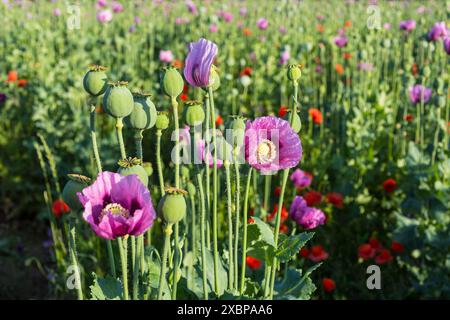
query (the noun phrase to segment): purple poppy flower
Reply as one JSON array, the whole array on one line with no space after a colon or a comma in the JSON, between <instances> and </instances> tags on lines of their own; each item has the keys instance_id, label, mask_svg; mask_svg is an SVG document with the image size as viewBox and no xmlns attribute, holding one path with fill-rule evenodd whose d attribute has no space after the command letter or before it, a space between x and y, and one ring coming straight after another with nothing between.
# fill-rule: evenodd
<instances>
[{"instance_id":1,"label":"purple poppy flower","mask_svg":"<svg viewBox=\"0 0 450 320\"><path fill-rule=\"evenodd\" d=\"M105 0L98 0L97 2L97 6L100 7L105 7L107 5L107 1Z\"/></svg>"},{"instance_id":2,"label":"purple poppy flower","mask_svg":"<svg viewBox=\"0 0 450 320\"><path fill-rule=\"evenodd\" d=\"M293 201L290 208L290 215L293 220L299 225L306 229L313 229L325 223L326 216L321 210L312 207L308 207L306 201L300 196L296 196Z\"/></svg>"},{"instance_id":3,"label":"purple poppy flower","mask_svg":"<svg viewBox=\"0 0 450 320\"><path fill-rule=\"evenodd\" d=\"M348 38L345 35L341 35L334 38L334 42L338 47L342 48L346 46L348 42Z\"/></svg>"},{"instance_id":4,"label":"purple poppy flower","mask_svg":"<svg viewBox=\"0 0 450 320\"><path fill-rule=\"evenodd\" d=\"M218 26L215 24L211 24L209 27L209 31L212 33L216 33L218 30Z\"/></svg>"},{"instance_id":5,"label":"purple poppy flower","mask_svg":"<svg viewBox=\"0 0 450 320\"><path fill-rule=\"evenodd\" d=\"M62 12L61 13L61 9L57 8L54 8L52 12L53 16L58 17L60 16Z\"/></svg>"},{"instance_id":6,"label":"purple poppy flower","mask_svg":"<svg viewBox=\"0 0 450 320\"><path fill-rule=\"evenodd\" d=\"M257 23L257 27L261 30L265 30L267 29L269 24L268 20L264 18L259 18L261 19L258 19Z\"/></svg>"},{"instance_id":7,"label":"purple poppy flower","mask_svg":"<svg viewBox=\"0 0 450 320\"><path fill-rule=\"evenodd\" d=\"M168 63L172 62L174 58L172 51L168 50L160 50L159 57L160 61Z\"/></svg>"},{"instance_id":8,"label":"purple poppy flower","mask_svg":"<svg viewBox=\"0 0 450 320\"><path fill-rule=\"evenodd\" d=\"M203 38L196 42L190 43L189 47L190 51L185 61L184 75L189 84L195 87L204 87L208 86L209 82L209 78L213 61L217 53L217 45L214 43Z\"/></svg>"},{"instance_id":9,"label":"purple poppy flower","mask_svg":"<svg viewBox=\"0 0 450 320\"><path fill-rule=\"evenodd\" d=\"M0 104L5 102L7 99L7 95L4 93L0 93Z\"/></svg>"},{"instance_id":10,"label":"purple poppy flower","mask_svg":"<svg viewBox=\"0 0 450 320\"><path fill-rule=\"evenodd\" d=\"M284 26L280 26L279 28L279 32L282 34L285 34L286 32L286 28Z\"/></svg>"},{"instance_id":11,"label":"purple poppy flower","mask_svg":"<svg viewBox=\"0 0 450 320\"><path fill-rule=\"evenodd\" d=\"M136 31L136 24L135 26L134 24L129 27L129 32L130 32L132 33Z\"/></svg>"},{"instance_id":12,"label":"purple poppy flower","mask_svg":"<svg viewBox=\"0 0 450 320\"><path fill-rule=\"evenodd\" d=\"M391 28L391 24L389 23L384 23L383 28L386 30L390 30Z\"/></svg>"},{"instance_id":13,"label":"purple poppy flower","mask_svg":"<svg viewBox=\"0 0 450 320\"><path fill-rule=\"evenodd\" d=\"M296 188L305 188L310 186L313 178L311 174L304 171L300 169L296 169L291 175L290 178L293 182Z\"/></svg>"},{"instance_id":14,"label":"purple poppy flower","mask_svg":"<svg viewBox=\"0 0 450 320\"><path fill-rule=\"evenodd\" d=\"M111 7L114 13L119 13L123 11L124 10L123 6L120 2L116 1L112 3Z\"/></svg>"},{"instance_id":15,"label":"purple poppy flower","mask_svg":"<svg viewBox=\"0 0 450 320\"><path fill-rule=\"evenodd\" d=\"M135 16L134 19L135 24L140 24L141 22L141 18L139 16Z\"/></svg>"},{"instance_id":16,"label":"purple poppy flower","mask_svg":"<svg viewBox=\"0 0 450 320\"><path fill-rule=\"evenodd\" d=\"M250 165L265 174L271 172L294 167L299 163L302 157L302 145L299 137L290 126L288 121L271 116L257 118L253 121L247 121L245 132L245 159Z\"/></svg>"},{"instance_id":17,"label":"purple poppy flower","mask_svg":"<svg viewBox=\"0 0 450 320\"><path fill-rule=\"evenodd\" d=\"M412 103L415 104L419 103L423 101L423 103L427 103L429 100L431 96L432 90L421 85L416 85L414 86L409 88L409 96ZM423 100L422 101L422 96L423 96Z\"/></svg>"},{"instance_id":18,"label":"purple poppy flower","mask_svg":"<svg viewBox=\"0 0 450 320\"><path fill-rule=\"evenodd\" d=\"M406 30L404 31L411 32L414 28L415 30L416 25L416 21L414 20L405 20L400 22L399 26L401 30Z\"/></svg>"},{"instance_id":19,"label":"purple poppy flower","mask_svg":"<svg viewBox=\"0 0 450 320\"><path fill-rule=\"evenodd\" d=\"M224 21L228 23L232 21L233 20L233 16L231 12L223 12L222 15L222 19L223 17Z\"/></svg>"},{"instance_id":20,"label":"purple poppy flower","mask_svg":"<svg viewBox=\"0 0 450 320\"><path fill-rule=\"evenodd\" d=\"M198 13L197 8L194 2L189 0L187 0L185 3L187 8L189 12L195 15Z\"/></svg>"},{"instance_id":21,"label":"purple poppy flower","mask_svg":"<svg viewBox=\"0 0 450 320\"><path fill-rule=\"evenodd\" d=\"M321 73L322 69L321 65L317 65L315 69L316 74L317 73Z\"/></svg>"},{"instance_id":22,"label":"purple poppy flower","mask_svg":"<svg viewBox=\"0 0 450 320\"><path fill-rule=\"evenodd\" d=\"M98 21L101 23L107 23L111 21L113 17L112 13L110 10L106 9L107 10L102 10L98 11L96 16Z\"/></svg>"},{"instance_id":23,"label":"purple poppy flower","mask_svg":"<svg viewBox=\"0 0 450 320\"><path fill-rule=\"evenodd\" d=\"M436 22L428 34L428 39L431 41L436 41L441 38L445 38L447 35L448 34L445 22Z\"/></svg>"},{"instance_id":24,"label":"purple poppy flower","mask_svg":"<svg viewBox=\"0 0 450 320\"><path fill-rule=\"evenodd\" d=\"M118 173L108 172L100 172L94 183L77 193L78 197L84 208L83 216L84 220L88 222L95 233L102 238L113 239L127 235L137 236L145 232L152 224L156 216L148 189L141 182L137 175L122 176Z\"/></svg>"},{"instance_id":25,"label":"purple poppy flower","mask_svg":"<svg viewBox=\"0 0 450 320\"><path fill-rule=\"evenodd\" d=\"M279 61L280 65L284 65L285 64L289 61L290 57L290 52L288 50L284 50L281 54L280 59Z\"/></svg>"},{"instance_id":26,"label":"purple poppy flower","mask_svg":"<svg viewBox=\"0 0 450 320\"><path fill-rule=\"evenodd\" d=\"M450 55L450 36L449 36L445 38L444 37L443 45L444 43L444 48L447 54Z\"/></svg>"},{"instance_id":27,"label":"purple poppy flower","mask_svg":"<svg viewBox=\"0 0 450 320\"><path fill-rule=\"evenodd\" d=\"M243 7L242 6L239 10L239 14L243 17L245 17L247 14L247 8Z\"/></svg>"}]
</instances>

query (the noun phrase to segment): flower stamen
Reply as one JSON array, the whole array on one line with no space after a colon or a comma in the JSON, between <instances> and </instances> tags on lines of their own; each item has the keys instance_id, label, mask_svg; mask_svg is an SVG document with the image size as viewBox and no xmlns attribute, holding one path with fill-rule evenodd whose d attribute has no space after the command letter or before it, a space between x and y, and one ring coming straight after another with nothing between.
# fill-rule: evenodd
<instances>
[{"instance_id":1,"label":"flower stamen","mask_svg":"<svg viewBox=\"0 0 450 320\"><path fill-rule=\"evenodd\" d=\"M277 152L275 144L271 141L267 139L263 139L259 144L257 148L256 153L258 163L263 164L269 163L273 161L276 157L277 156Z\"/></svg>"},{"instance_id":2,"label":"flower stamen","mask_svg":"<svg viewBox=\"0 0 450 320\"><path fill-rule=\"evenodd\" d=\"M116 203L110 203L103 209L101 215L102 217L108 213L109 212L114 215L119 215L125 217L123 218L128 218L130 217L130 213L129 210L121 206L120 204Z\"/></svg>"}]
</instances>

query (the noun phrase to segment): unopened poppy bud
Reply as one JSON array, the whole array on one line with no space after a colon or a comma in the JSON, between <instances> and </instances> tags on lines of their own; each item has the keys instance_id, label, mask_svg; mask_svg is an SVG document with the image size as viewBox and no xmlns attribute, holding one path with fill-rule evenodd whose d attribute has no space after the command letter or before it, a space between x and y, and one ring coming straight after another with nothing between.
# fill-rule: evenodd
<instances>
[{"instance_id":1,"label":"unopened poppy bud","mask_svg":"<svg viewBox=\"0 0 450 320\"><path fill-rule=\"evenodd\" d=\"M186 102L187 106L185 110L185 118L186 122L189 126L193 126L201 124L204 121L205 117L205 113L202 106L201 102L197 101L190 101Z\"/></svg>"},{"instance_id":2,"label":"unopened poppy bud","mask_svg":"<svg viewBox=\"0 0 450 320\"><path fill-rule=\"evenodd\" d=\"M293 114L293 115L291 127L296 133L300 132L301 128L301 120L299 115L298 114L298 113ZM290 111L285 115L284 120L289 121L291 120L291 111Z\"/></svg>"},{"instance_id":3,"label":"unopened poppy bud","mask_svg":"<svg viewBox=\"0 0 450 320\"><path fill-rule=\"evenodd\" d=\"M220 86L220 77L218 71L218 69L213 65L212 65L209 78L209 82L208 86L212 88L213 91L216 91Z\"/></svg>"},{"instance_id":4,"label":"unopened poppy bud","mask_svg":"<svg viewBox=\"0 0 450 320\"><path fill-rule=\"evenodd\" d=\"M83 87L90 95L94 96L98 96L104 93L107 87L107 83L108 79L105 72L107 68L102 66L92 65L88 68L90 69L85 75L83 79Z\"/></svg>"},{"instance_id":5,"label":"unopened poppy bud","mask_svg":"<svg viewBox=\"0 0 450 320\"><path fill-rule=\"evenodd\" d=\"M181 169L181 176L186 179L188 180L190 175L190 171L188 167L184 166L182 166Z\"/></svg>"},{"instance_id":6,"label":"unopened poppy bud","mask_svg":"<svg viewBox=\"0 0 450 320\"><path fill-rule=\"evenodd\" d=\"M164 91L165 94L172 98L175 98L179 96L183 90L184 86L184 82L182 77L176 68L172 67L168 67L167 69L166 67L162 80L162 87Z\"/></svg>"},{"instance_id":7,"label":"unopened poppy bud","mask_svg":"<svg viewBox=\"0 0 450 320\"><path fill-rule=\"evenodd\" d=\"M153 174L153 168L152 163L148 162L144 162L142 165L146 172L149 177Z\"/></svg>"},{"instance_id":8,"label":"unopened poppy bud","mask_svg":"<svg viewBox=\"0 0 450 320\"><path fill-rule=\"evenodd\" d=\"M425 66L423 70L424 74L425 77L428 78L429 78L431 74L431 70L429 66Z\"/></svg>"},{"instance_id":9,"label":"unopened poppy bud","mask_svg":"<svg viewBox=\"0 0 450 320\"><path fill-rule=\"evenodd\" d=\"M116 118L122 118L128 116L133 110L134 104L133 95L127 87L128 83L123 81L118 81L120 82L109 83L110 86L107 89L103 98L103 106L108 114Z\"/></svg>"},{"instance_id":10,"label":"unopened poppy bud","mask_svg":"<svg viewBox=\"0 0 450 320\"><path fill-rule=\"evenodd\" d=\"M157 116L157 112L156 108L154 104L151 100L149 94L134 93L133 96L134 101L134 105L133 110L129 116L127 122L133 129L142 130L150 129L155 125Z\"/></svg>"},{"instance_id":11,"label":"unopened poppy bud","mask_svg":"<svg viewBox=\"0 0 450 320\"><path fill-rule=\"evenodd\" d=\"M196 188L193 183L189 182L188 181L187 188L188 194L191 196L195 196L196 192Z\"/></svg>"},{"instance_id":12,"label":"unopened poppy bud","mask_svg":"<svg viewBox=\"0 0 450 320\"><path fill-rule=\"evenodd\" d=\"M91 179L85 176L77 174L67 174L69 179L63 189L62 196L64 202L72 209L70 210L76 211L82 209L82 205L77 195L77 192L80 192L89 185Z\"/></svg>"},{"instance_id":13,"label":"unopened poppy bud","mask_svg":"<svg viewBox=\"0 0 450 320\"><path fill-rule=\"evenodd\" d=\"M133 158L129 157L131 158L123 159L119 160L118 163L120 167L118 171L119 174L123 176L127 176L132 174L136 174L139 178L142 183L147 187L148 183L148 176L147 172L141 164L141 160L137 158Z\"/></svg>"},{"instance_id":14,"label":"unopened poppy bud","mask_svg":"<svg viewBox=\"0 0 450 320\"><path fill-rule=\"evenodd\" d=\"M293 64L288 66L288 71L287 73L288 79L294 82L297 82L300 78L302 74L301 69L302 69L302 65L295 65Z\"/></svg>"},{"instance_id":15,"label":"unopened poppy bud","mask_svg":"<svg viewBox=\"0 0 450 320\"><path fill-rule=\"evenodd\" d=\"M228 141L233 145L238 147L242 146L244 142L245 130L246 125L243 117L234 117L227 127L227 132L226 135L227 139L233 139ZM229 131L228 130L231 130L231 132Z\"/></svg>"},{"instance_id":16,"label":"unopened poppy bud","mask_svg":"<svg viewBox=\"0 0 450 320\"><path fill-rule=\"evenodd\" d=\"M158 113L156 120L156 124L155 125L158 130L164 130L168 128L169 124L169 119L167 115L168 114L162 113Z\"/></svg>"},{"instance_id":17,"label":"unopened poppy bud","mask_svg":"<svg viewBox=\"0 0 450 320\"><path fill-rule=\"evenodd\" d=\"M174 188L167 188L165 194L158 204L158 212L164 219L168 224L174 224L182 220L186 213L186 209L187 205L184 196L188 194L185 190Z\"/></svg>"}]
</instances>

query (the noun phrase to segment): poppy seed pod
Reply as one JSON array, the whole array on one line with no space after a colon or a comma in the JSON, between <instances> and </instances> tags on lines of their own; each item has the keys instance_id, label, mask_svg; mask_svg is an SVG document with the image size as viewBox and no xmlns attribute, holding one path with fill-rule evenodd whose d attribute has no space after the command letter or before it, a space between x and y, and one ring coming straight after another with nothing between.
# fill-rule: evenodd
<instances>
[{"instance_id":1,"label":"poppy seed pod","mask_svg":"<svg viewBox=\"0 0 450 320\"><path fill-rule=\"evenodd\" d=\"M296 133L300 132L301 128L301 121L300 117L298 113L295 113L293 116L291 127ZM289 121L290 121L291 115L292 112L290 111L285 115L284 120Z\"/></svg>"},{"instance_id":2,"label":"poppy seed pod","mask_svg":"<svg viewBox=\"0 0 450 320\"><path fill-rule=\"evenodd\" d=\"M245 130L246 125L243 117L234 117L227 127L227 130L226 137L230 143L232 141L232 145L238 147L242 146L244 142ZM230 130L232 131L227 131Z\"/></svg>"},{"instance_id":3,"label":"poppy seed pod","mask_svg":"<svg viewBox=\"0 0 450 320\"><path fill-rule=\"evenodd\" d=\"M208 87L211 87L213 91L216 91L220 86L220 81L219 70L213 65L212 65L209 77L209 82Z\"/></svg>"},{"instance_id":4,"label":"poppy seed pod","mask_svg":"<svg viewBox=\"0 0 450 320\"><path fill-rule=\"evenodd\" d=\"M147 172L141 164L141 160L137 158L133 158L129 157L131 158L123 159L119 160L118 163L120 167L118 171L119 174L123 176L127 176L132 174L136 174L139 178L142 183L147 187L148 183L148 176Z\"/></svg>"},{"instance_id":5,"label":"poppy seed pod","mask_svg":"<svg viewBox=\"0 0 450 320\"><path fill-rule=\"evenodd\" d=\"M129 89L126 87L128 83L127 82L119 81L120 82L110 83L109 87L106 91L103 98L103 106L108 114L116 118L122 118L127 116L133 111L134 103L133 96Z\"/></svg>"},{"instance_id":6,"label":"poppy seed pod","mask_svg":"<svg viewBox=\"0 0 450 320\"><path fill-rule=\"evenodd\" d=\"M165 68L165 70L164 74L162 78L162 87L166 95L172 98L175 98L179 96L183 90L184 86L184 82L182 77L176 68L172 67L167 67L169 68Z\"/></svg>"},{"instance_id":7,"label":"poppy seed pod","mask_svg":"<svg viewBox=\"0 0 450 320\"><path fill-rule=\"evenodd\" d=\"M77 193L82 191L86 187L90 184L91 179L85 176L77 174L67 174L69 179L63 189L62 196L65 203L70 207L72 211L76 211L82 209L82 205L78 198Z\"/></svg>"},{"instance_id":8,"label":"poppy seed pod","mask_svg":"<svg viewBox=\"0 0 450 320\"><path fill-rule=\"evenodd\" d=\"M156 123L155 125L158 130L164 130L168 128L169 124L169 119L166 113L158 113L157 117L156 118Z\"/></svg>"},{"instance_id":9,"label":"poppy seed pod","mask_svg":"<svg viewBox=\"0 0 450 320\"><path fill-rule=\"evenodd\" d=\"M186 209L187 205L184 196L188 194L185 190L174 188L167 188L165 194L158 204L158 212L164 219L168 224L174 224L182 220L186 213Z\"/></svg>"},{"instance_id":10,"label":"poppy seed pod","mask_svg":"<svg viewBox=\"0 0 450 320\"><path fill-rule=\"evenodd\" d=\"M156 108L154 104L151 100L149 94L134 93L133 96L134 101L134 105L133 110L129 116L127 123L131 126L131 128L139 130L144 130L152 128L156 122L157 112Z\"/></svg>"},{"instance_id":11,"label":"poppy seed pod","mask_svg":"<svg viewBox=\"0 0 450 320\"><path fill-rule=\"evenodd\" d=\"M98 96L104 93L107 87L107 83L108 79L105 72L107 68L102 66L92 65L88 68L90 69L85 75L83 79L83 87L90 95L94 96Z\"/></svg>"},{"instance_id":12,"label":"poppy seed pod","mask_svg":"<svg viewBox=\"0 0 450 320\"><path fill-rule=\"evenodd\" d=\"M231 161L233 156L233 150L232 146L228 143L224 137L220 136L218 137L217 138L217 155L218 159L223 160Z\"/></svg>"},{"instance_id":13,"label":"poppy seed pod","mask_svg":"<svg viewBox=\"0 0 450 320\"><path fill-rule=\"evenodd\" d=\"M186 122L189 126L193 126L201 124L204 121L205 117L205 113L202 106L201 102L197 101L189 101L187 102L186 103L187 107L185 109L185 118Z\"/></svg>"},{"instance_id":14,"label":"poppy seed pod","mask_svg":"<svg viewBox=\"0 0 450 320\"><path fill-rule=\"evenodd\" d=\"M300 78L302 74L301 69L302 69L302 65L297 65L291 64L293 65L288 65L288 71L287 73L288 79L294 82L297 82Z\"/></svg>"},{"instance_id":15,"label":"poppy seed pod","mask_svg":"<svg viewBox=\"0 0 450 320\"><path fill-rule=\"evenodd\" d=\"M187 187L188 194L191 196L195 196L196 192L196 188L194 184L190 182L188 182Z\"/></svg>"},{"instance_id":16,"label":"poppy seed pod","mask_svg":"<svg viewBox=\"0 0 450 320\"><path fill-rule=\"evenodd\" d=\"M145 170L148 176L151 176L153 173L153 168L152 163L148 162L144 162L142 165L142 166Z\"/></svg>"}]
</instances>

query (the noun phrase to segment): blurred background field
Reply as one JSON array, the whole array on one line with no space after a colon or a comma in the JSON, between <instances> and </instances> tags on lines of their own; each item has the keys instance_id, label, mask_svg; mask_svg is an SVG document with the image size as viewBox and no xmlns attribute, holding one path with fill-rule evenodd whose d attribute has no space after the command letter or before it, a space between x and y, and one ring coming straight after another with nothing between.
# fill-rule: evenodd
<instances>
[{"instance_id":1,"label":"blurred background field","mask_svg":"<svg viewBox=\"0 0 450 320\"><path fill-rule=\"evenodd\" d=\"M289 84L286 75L286 64L301 63L304 67L300 82L301 130L304 157L299 167L313 176L312 185L298 191L291 180L288 193L308 195L312 205L322 208L327 213L327 225L318 231L311 246L298 257L299 264L307 266L316 260L325 262L313 277L318 287L315 299L369 299L450 298L450 223L449 96L449 62L446 36L429 37L436 23L449 21L450 5L448 1L298 1L294 0L268 1L80 1L69 4L64 1L4 1L0 5L0 210L0 298L67 298L58 284L49 227L50 218L62 229L64 213L57 203L67 173L77 172L92 176L95 169L90 147L88 98L82 86L83 76L92 62L107 66L110 79L130 81L130 89L149 91L158 111L168 110L171 102L162 95L159 83L161 68L170 64L183 68L188 43L204 37L215 42L219 49L217 61L222 85L215 95L219 128L223 128L230 114L239 114L252 118L263 115L283 115L288 105ZM113 120L104 114L99 101L98 112L98 138L105 168L114 170L117 154ZM367 265L375 263L360 250L383 250L387 250L378 262L383 271L382 290L369 291L365 286ZM154 132L144 138L144 157L154 164ZM91 251L95 244L80 244L87 252L79 258L95 270L97 261ZM416 84L432 90L427 100L409 92ZM198 93L187 85L181 100L195 99ZM277 181L272 181L269 213L274 209ZM415 20L415 28L400 27L402 21ZM334 290L322 285L324 278L333 280ZM125 132L126 141L133 146L132 133ZM168 130L163 139L165 145L171 144ZM163 162L169 164L170 153L165 153ZM258 212L253 196L251 207ZM296 227L288 222L286 228ZM153 184L158 184L154 173Z\"/></svg>"}]
</instances>

